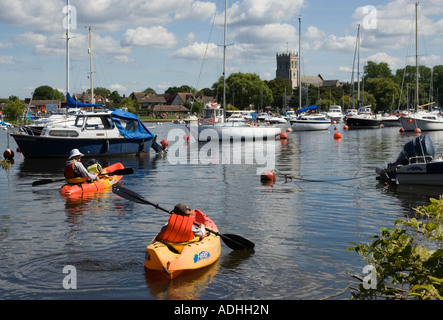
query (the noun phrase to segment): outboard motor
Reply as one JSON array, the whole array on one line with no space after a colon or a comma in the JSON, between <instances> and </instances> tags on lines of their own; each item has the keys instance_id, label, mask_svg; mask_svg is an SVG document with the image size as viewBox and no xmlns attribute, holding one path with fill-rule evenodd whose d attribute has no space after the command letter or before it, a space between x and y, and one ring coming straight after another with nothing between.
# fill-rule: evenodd
<instances>
[{"instance_id":1,"label":"outboard motor","mask_svg":"<svg viewBox=\"0 0 443 320\"><path fill-rule=\"evenodd\" d=\"M424 135L420 135L420 136L413 139L405 144L396 161L392 164L388 164L388 168L395 166L401 165L405 165L409 164L409 159L413 157L435 157L435 147L430 137Z\"/></svg>"},{"instance_id":2,"label":"outboard motor","mask_svg":"<svg viewBox=\"0 0 443 320\"><path fill-rule=\"evenodd\" d=\"M378 180L387 181L395 181L396 177L396 170L398 166L402 166L410 164L410 158L416 158L416 162L427 162L427 160L432 159L435 155L435 147L430 137L423 135L418 136L405 144L397 159L394 163L389 163L385 169L381 168L376 168L376 173L379 174Z\"/></svg>"}]
</instances>

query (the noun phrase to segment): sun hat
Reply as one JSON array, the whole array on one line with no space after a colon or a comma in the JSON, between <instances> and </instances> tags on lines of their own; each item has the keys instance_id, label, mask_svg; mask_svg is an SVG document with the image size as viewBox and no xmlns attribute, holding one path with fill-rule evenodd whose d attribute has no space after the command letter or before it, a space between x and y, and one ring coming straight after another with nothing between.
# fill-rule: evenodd
<instances>
[{"instance_id":1,"label":"sun hat","mask_svg":"<svg viewBox=\"0 0 443 320\"><path fill-rule=\"evenodd\" d=\"M77 149L72 149L70 152L70 154L69 159L70 159L77 156L84 156L84 154L80 153L81 152Z\"/></svg>"}]
</instances>

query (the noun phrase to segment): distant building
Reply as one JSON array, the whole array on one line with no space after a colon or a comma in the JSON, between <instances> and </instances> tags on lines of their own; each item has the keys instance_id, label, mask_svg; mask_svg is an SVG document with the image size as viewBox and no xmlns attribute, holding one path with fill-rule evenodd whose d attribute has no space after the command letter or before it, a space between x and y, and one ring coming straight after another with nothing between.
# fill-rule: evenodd
<instances>
[{"instance_id":1,"label":"distant building","mask_svg":"<svg viewBox=\"0 0 443 320\"><path fill-rule=\"evenodd\" d=\"M282 53L276 55L277 63L276 78L290 79L292 89L298 88L298 79L299 75L298 66L298 53ZM338 80L324 80L320 74L317 76L305 76L301 75L301 83L313 85L317 87L329 87L340 86L343 84Z\"/></svg>"},{"instance_id":2,"label":"distant building","mask_svg":"<svg viewBox=\"0 0 443 320\"><path fill-rule=\"evenodd\" d=\"M297 88L298 86L298 78L299 74L298 69L298 54L292 53L283 53L279 54L277 53L276 57L277 61L277 65L276 76L278 78L288 79L291 81L291 85L292 89Z\"/></svg>"}]
</instances>

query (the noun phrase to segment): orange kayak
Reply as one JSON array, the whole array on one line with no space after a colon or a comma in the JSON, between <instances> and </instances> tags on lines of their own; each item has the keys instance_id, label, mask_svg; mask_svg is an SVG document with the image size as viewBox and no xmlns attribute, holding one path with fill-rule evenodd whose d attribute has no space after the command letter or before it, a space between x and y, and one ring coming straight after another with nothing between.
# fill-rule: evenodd
<instances>
[{"instance_id":1,"label":"orange kayak","mask_svg":"<svg viewBox=\"0 0 443 320\"><path fill-rule=\"evenodd\" d=\"M100 177L100 180L91 182L87 182L76 184L65 184L60 190L61 195L67 195L80 194L100 191L106 189L110 187L121 180L123 176L119 175L108 176ZM123 163L116 163L105 168L106 172L112 172L120 169L124 169Z\"/></svg>"},{"instance_id":2,"label":"orange kayak","mask_svg":"<svg viewBox=\"0 0 443 320\"><path fill-rule=\"evenodd\" d=\"M169 278L175 278L184 271L202 268L208 266L217 261L220 255L221 248L220 237L211 233L207 232L206 236L202 239L197 237L190 241L175 243L176 242L156 241L155 237L148 245L146 249L146 253L144 265L148 270L156 270L165 271ZM212 220L199 210L197 209L191 211L194 216L197 224L204 224L206 229L210 229L218 233L218 228Z\"/></svg>"}]
</instances>

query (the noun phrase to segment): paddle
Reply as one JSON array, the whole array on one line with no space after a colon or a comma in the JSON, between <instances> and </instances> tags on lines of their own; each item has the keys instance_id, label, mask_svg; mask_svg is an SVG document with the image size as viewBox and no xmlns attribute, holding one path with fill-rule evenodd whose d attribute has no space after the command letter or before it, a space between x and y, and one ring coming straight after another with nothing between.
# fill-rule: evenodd
<instances>
[{"instance_id":1,"label":"paddle","mask_svg":"<svg viewBox=\"0 0 443 320\"><path fill-rule=\"evenodd\" d=\"M64 178L62 179L45 179L34 181L31 186L35 186L47 184L55 182L59 182L67 180ZM122 169L119 169L112 172L109 172L103 175L122 175L131 174L134 172L132 168L126 168Z\"/></svg>"},{"instance_id":2,"label":"paddle","mask_svg":"<svg viewBox=\"0 0 443 320\"><path fill-rule=\"evenodd\" d=\"M232 234L221 234L209 229L205 229L209 232L219 236L227 246L233 250L251 250L255 247L254 243L238 235ZM135 192L124 187L118 184L112 186L112 191L118 195L129 200L143 204L154 206L154 207L170 214L170 211L161 207L157 204L152 203L141 196ZM194 224L198 226L195 222Z\"/></svg>"}]
</instances>

